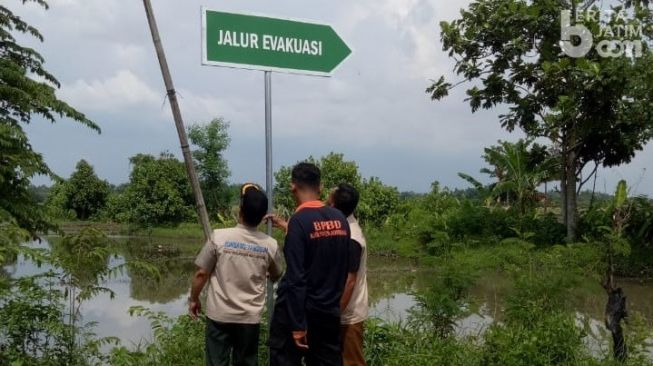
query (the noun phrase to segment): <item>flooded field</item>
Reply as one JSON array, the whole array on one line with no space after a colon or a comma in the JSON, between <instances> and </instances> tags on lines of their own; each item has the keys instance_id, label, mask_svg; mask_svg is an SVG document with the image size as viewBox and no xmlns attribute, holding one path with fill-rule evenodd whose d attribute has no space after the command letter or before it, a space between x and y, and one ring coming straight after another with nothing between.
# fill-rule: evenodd
<instances>
[{"instance_id":1,"label":"flooded field","mask_svg":"<svg viewBox=\"0 0 653 366\"><path fill-rule=\"evenodd\" d=\"M131 306L142 306L174 316L186 313L186 300L189 292L191 276L194 270L193 253L199 250L200 243L185 241L171 245L169 239L141 238L114 238L112 241L120 254L109 257L106 264L109 268L116 268L131 261L141 261L154 264L160 273L158 278L150 273L126 269L116 272L115 276L101 284L115 293L113 299L107 294L100 294L84 302L81 308L82 322L95 323L94 332L99 336L115 336L121 339L123 344L135 346L151 339L150 325L146 319L130 316L128 310ZM414 292L426 287L437 271L419 266L415 260L385 258L372 256L369 260L368 282L371 308L370 315L388 322L405 322L409 320L411 308L415 306ZM456 333L460 336L475 336L481 334L493 321L502 321L502 301L511 283L499 273L483 277L472 290L468 315L457 322ZM589 331L587 341L590 348L599 351L608 347L603 326L603 313L605 305L605 294L599 284L590 282L585 288L578 289L572 301L579 323L585 324ZM653 317L653 282L619 278L618 283L628 296L628 308L631 313L640 313L650 322ZM41 273L51 268L41 266L19 257L16 262L3 268L7 274L16 277ZM45 247L51 244L46 241L32 245ZM53 244L59 239L51 238Z\"/></svg>"}]
</instances>

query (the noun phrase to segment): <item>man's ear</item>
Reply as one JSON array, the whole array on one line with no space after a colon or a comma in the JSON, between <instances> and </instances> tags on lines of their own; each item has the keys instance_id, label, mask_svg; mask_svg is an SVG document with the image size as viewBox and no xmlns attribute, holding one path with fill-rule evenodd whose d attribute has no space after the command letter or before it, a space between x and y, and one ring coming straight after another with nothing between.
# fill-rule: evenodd
<instances>
[{"instance_id":1,"label":"man's ear","mask_svg":"<svg viewBox=\"0 0 653 366\"><path fill-rule=\"evenodd\" d=\"M294 193L297 191L297 187L295 183L291 182L290 187L291 192Z\"/></svg>"},{"instance_id":2,"label":"man's ear","mask_svg":"<svg viewBox=\"0 0 653 366\"><path fill-rule=\"evenodd\" d=\"M326 199L326 205L329 206L333 207L334 206L333 201L333 191L330 191Z\"/></svg>"},{"instance_id":3,"label":"man's ear","mask_svg":"<svg viewBox=\"0 0 653 366\"><path fill-rule=\"evenodd\" d=\"M337 190L337 188L332 188L331 190L330 188L327 198L327 202L326 202L328 206L334 207L334 196Z\"/></svg>"}]
</instances>

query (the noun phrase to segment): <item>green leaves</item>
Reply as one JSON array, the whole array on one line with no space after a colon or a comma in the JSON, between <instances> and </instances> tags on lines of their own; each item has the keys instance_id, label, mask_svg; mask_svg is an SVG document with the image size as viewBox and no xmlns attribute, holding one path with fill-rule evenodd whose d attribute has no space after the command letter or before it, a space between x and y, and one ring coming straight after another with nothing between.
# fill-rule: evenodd
<instances>
[{"instance_id":1,"label":"green leaves","mask_svg":"<svg viewBox=\"0 0 653 366\"><path fill-rule=\"evenodd\" d=\"M372 177L369 179L364 179L362 184L359 204L356 213L362 223L374 225L383 225L390 215L394 213L399 204L399 193L396 187L388 186L382 183L380 179L376 177Z\"/></svg>"},{"instance_id":2,"label":"green leaves","mask_svg":"<svg viewBox=\"0 0 653 366\"><path fill-rule=\"evenodd\" d=\"M47 366L70 365L103 365L102 346L116 343L115 338L97 338L84 326L80 326L73 322L67 324L64 320L69 314L64 305L64 291L59 290L60 283L52 272L37 276L32 276L16 279L13 287L0 298L0 317L3 321L3 325L0 329L0 359L3 365L16 364Z\"/></svg>"},{"instance_id":3,"label":"green leaves","mask_svg":"<svg viewBox=\"0 0 653 366\"><path fill-rule=\"evenodd\" d=\"M56 78L43 68L44 59L35 50L19 45L11 32L15 32L29 34L42 42L43 38L36 28L32 27L4 6L0 6L0 98L2 102L0 109L0 118L5 119L9 122L16 125L20 122L29 123L35 114L53 122L57 117L66 117L77 121L99 132L99 127L88 119L84 115L56 97L54 89L60 87ZM37 3L47 8L45 1L37 0ZM32 78L30 74L37 75L39 79Z\"/></svg>"},{"instance_id":4,"label":"green leaves","mask_svg":"<svg viewBox=\"0 0 653 366\"><path fill-rule=\"evenodd\" d=\"M360 190L362 185L361 177L358 171L358 166L356 162L345 160L344 154L331 152L318 160L310 156L305 161L315 164L321 169L323 190L322 195L325 200L331 189L336 187L339 183L348 183ZM274 190L276 206L282 210L290 213L294 211L295 203L290 190L292 166L283 166L275 174L275 186Z\"/></svg>"},{"instance_id":5,"label":"green leaves","mask_svg":"<svg viewBox=\"0 0 653 366\"><path fill-rule=\"evenodd\" d=\"M63 208L69 210L74 210L78 219L82 220L86 220L96 215L105 207L109 193L109 184L105 181L99 179L95 173L93 167L84 160L80 160L77 164L75 172L71 176L63 185Z\"/></svg>"},{"instance_id":6,"label":"green leaves","mask_svg":"<svg viewBox=\"0 0 653 366\"><path fill-rule=\"evenodd\" d=\"M136 351L130 351L123 347L115 348L111 351L111 365L197 365L205 363L204 355L205 337L205 321L193 321L186 314L173 319L162 312L156 312L141 306L134 306L129 309L129 315L147 318L153 331L154 339L152 343L140 346Z\"/></svg>"},{"instance_id":7,"label":"green leaves","mask_svg":"<svg viewBox=\"0 0 653 366\"><path fill-rule=\"evenodd\" d=\"M342 183L348 183L355 187L360 193L360 202L355 213L361 222L376 225L382 224L393 212L399 204L399 193L396 187L386 186L377 176L366 179L362 178L358 170L357 162L345 160L344 155L332 152L318 160L310 156L306 161L316 164L321 170L323 191L322 198L326 199L331 189ZM275 174L275 202L278 210L288 215L294 210L295 204L290 191L292 167L281 167Z\"/></svg>"},{"instance_id":8,"label":"green leaves","mask_svg":"<svg viewBox=\"0 0 653 366\"><path fill-rule=\"evenodd\" d=\"M207 208L210 212L218 214L228 210L231 200L229 188L227 182L230 173L227 162L223 155L230 143L230 139L228 133L229 123L221 118L216 118L205 125L195 124L188 127L188 135L189 139L196 148L192 154L196 164Z\"/></svg>"},{"instance_id":9,"label":"green leaves","mask_svg":"<svg viewBox=\"0 0 653 366\"><path fill-rule=\"evenodd\" d=\"M43 37L36 28L30 25L3 5L0 5L0 210L7 212L18 226L28 231L34 237L39 232L46 232L54 228L44 211L31 197L28 192L30 179L37 175L53 175L40 154L34 151L21 125L32 122L35 117L53 122L58 118L69 118L99 132L100 128L81 113L57 98L54 90L60 86L55 77L45 70L43 57L36 50L20 45L17 35L26 34L42 41ZM42 0L26 0L40 5L47 9L47 3Z\"/></svg>"},{"instance_id":10,"label":"green leaves","mask_svg":"<svg viewBox=\"0 0 653 366\"><path fill-rule=\"evenodd\" d=\"M111 217L120 222L134 223L143 227L158 225L178 224L192 218L194 214L194 201L190 185L187 178L184 164L169 153L162 153L158 158L145 154L140 154L130 158L132 169L129 183L123 192L111 198L107 209Z\"/></svg>"},{"instance_id":11,"label":"green leaves","mask_svg":"<svg viewBox=\"0 0 653 366\"><path fill-rule=\"evenodd\" d=\"M622 208L625 204L628 198L627 195L628 195L627 184L625 180L621 180L618 184L615 193L614 200L614 204L615 208Z\"/></svg>"},{"instance_id":12,"label":"green leaves","mask_svg":"<svg viewBox=\"0 0 653 366\"><path fill-rule=\"evenodd\" d=\"M446 82L444 76L441 76L438 80L433 82L432 85L427 88L426 91L430 95L432 100L439 100L449 95L449 91L452 87L451 83Z\"/></svg>"},{"instance_id":13,"label":"green leaves","mask_svg":"<svg viewBox=\"0 0 653 366\"><path fill-rule=\"evenodd\" d=\"M538 186L554 178L559 168L558 158L551 155L547 148L529 141L520 140L516 143L502 142L497 146L493 146L486 149L483 157L490 167L480 170L498 180L486 187L468 175L459 173L460 177L472 184L481 194L484 199L500 202L509 206L511 200L516 201L517 207L522 215L535 205L538 194Z\"/></svg>"},{"instance_id":14,"label":"green leaves","mask_svg":"<svg viewBox=\"0 0 653 366\"><path fill-rule=\"evenodd\" d=\"M569 10L570 2L550 1L501 0L476 0L463 10L459 19L441 23L441 35L444 49L455 62L454 71L460 80L453 85L469 84L466 92L470 110L491 109L502 103L508 107L508 112L499 117L500 126L511 132L519 127L530 139L547 138L552 146L557 146L567 163L560 167L562 182L562 192L569 192L568 204L563 204L569 239L574 239L577 210L574 204L578 178L586 165L591 163L611 167L630 162L653 136L653 54L648 46L653 40L651 32L643 32L642 40L645 44L642 57L604 57L593 49L583 58L570 58L563 53L561 47L561 10ZM635 9L629 13L629 23L637 23L647 30L653 26L653 18L649 9L641 2L630 2ZM614 16L603 24L589 20L582 23L594 34L595 45L606 38L600 31L602 26L622 26L623 21ZM446 97L453 84L441 77L425 90L434 101Z\"/></svg>"}]
</instances>

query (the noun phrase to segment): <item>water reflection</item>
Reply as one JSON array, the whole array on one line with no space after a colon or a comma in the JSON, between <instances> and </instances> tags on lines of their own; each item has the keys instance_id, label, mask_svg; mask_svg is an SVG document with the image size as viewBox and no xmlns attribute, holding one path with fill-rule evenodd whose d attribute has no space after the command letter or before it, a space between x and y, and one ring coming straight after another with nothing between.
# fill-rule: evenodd
<instances>
[{"instance_id":1,"label":"water reflection","mask_svg":"<svg viewBox=\"0 0 653 366\"><path fill-rule=\"evenodd\" d=\"M496 321L501 321L503 317L503 300L511 288L511 282L508 277L500 273L491 273L483 277L478 282L470 291L470 302L469 307L471 313L456 322L455 333L457 337L480 337ZM587 335L584 339L585 346L592 354L597 356L610 354L611 339L605 328L603 320L605 306L607 299L605 292L598 282L589 281L576 291L572 303L575 313L577 326L585 328ZM417 305L412 291L426 286L426 281L408 281L406 286L397 286L398 293L393 293L375 302L371 309L370 314L389 322L406 322L409 318L411 308ZM647 281L617 278L616 282L618 286L622 287L627 296L627 307L631 316L637 313L641 314L647 322L648 327L653 327L653 281ZM653 359L653 339L650 339L646 348L649 355ZM418 278L424 278L429 275L420 270ZM414 274L403 274L408 278L415 279Z\"/></svg>"},{"instance_id":2,"label":"water reflection","mask_svg":"<svg viewBox=\"0 0 653 366\"><path fill-rule=\"evenodd\" d=\"M124 259L128 262L137 260L146 262L155 266L159 271L158 276L140 268L131 268L127 271L130 285L130 295L131 299L146 301L153 303L165 304L174 301L187 294L190 287L190 277L194 269L193 258L189 256L183 256L181 251L175 247L165 246L151 242L147 242L139 239L130 241L122 245L124 249Z\"/></svg>"}]
</instances>

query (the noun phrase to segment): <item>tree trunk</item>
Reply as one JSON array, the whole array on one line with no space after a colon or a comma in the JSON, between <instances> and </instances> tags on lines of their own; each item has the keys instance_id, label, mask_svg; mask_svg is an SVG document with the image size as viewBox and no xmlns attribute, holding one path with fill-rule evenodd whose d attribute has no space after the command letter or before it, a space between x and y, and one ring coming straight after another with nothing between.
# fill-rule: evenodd
<instances>
[{"instance_id":1,"label":"tree trunk","mask_svg":"<svg viewBox=\"0 0 653 366\"><path fill-rule=\"evenodd\" d=\"M566 126L563 141L563 165L563 174L564 184L562 188L564 195L563 212L564 210L564 220L567 231L566 241L570 243L576 240L577 205L577 161L575 123L571 119ZM576 19L577 15L577 0L572 0L571 5L572 19ZM571 61L574 66L576 66L576 58L572 58Z\"/></svg>"},{"instance_id":2,"label":"tree trunk","mask_svg":"<svg viewBox=\"0 0 653 366\"><path fill-rule=\"evenodd\" d=\"M615 359L620 362L626 361L628 354L628 349L623 332L623 329L621 324L628 316L626 305L626 297L621 288L611 289L607 289L608 299L605 310L605 324L607 329L611 332L613 340L613 355Z\"/></svg>"},{"instance_id":3,"label":"tree trunk","mask_svg":"<svg viewBox=\"0 0 653 366\"><path fill-rule=\"evenodd\" d=\"M567 186L567 156L566 139L563 145L561 160L562 160L561 165L560 163L561 169L560 191L561 195L561 203L562 219L565 226L567 228L568 220L568 209L567 201L568 203Z\"/></svg>"},{"instance_id":4,"label":"tree trunk","mask_svg":"<svg viewBox=\"0 0 653 366\"><path fill-rule=\"evenodd\" d=\"M596 188L596 184L598 175L598 171L596 171L594 175L592 193L589 208L590 212L594 207L595 197Z\"/></svg>"},{"instance_id":5,"label":"tree trunk","mask_svg":"<svg viewBox=\"0 0 653 366\"><path fill-rule=\"evenodd\" d=\"M576 240L577 217L577 177L576 173L577 167L577 163L576 152L572 149L567 151L565 164L566 176L565 192L566 200L566 215L567 238L566 236L567 242L572 242Z\"/></svg>"},{"instance_id":6,"label":"tree trunk","mask_svg":"<svg viewBox=\"0 0 653 366\"><path fill-rule=\"evenodd\" d=\"M548 212L548 183L546 180L544 183L545 188L544 201L544 213L547 214Z\"/></svg>"}]
</instances>

